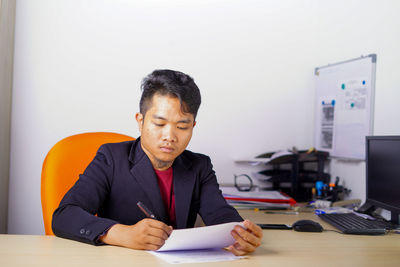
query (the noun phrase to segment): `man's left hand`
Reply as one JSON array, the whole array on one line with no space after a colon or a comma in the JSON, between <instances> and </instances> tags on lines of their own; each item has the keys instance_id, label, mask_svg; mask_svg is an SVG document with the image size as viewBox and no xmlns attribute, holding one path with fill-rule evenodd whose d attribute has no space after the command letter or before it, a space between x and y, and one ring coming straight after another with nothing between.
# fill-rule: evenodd
<instances>
[{"instance_id":1,"label":"man's left hand","mask_svg":"<svg viewBox=\"0 0 400 267\"><path fill-rule=\"evenodd\" d=\"M260 246L263 235L262 229L260 227L249 220L245 220L243 223L246 229L240 226L235 226L231 233L236 241L233 245L229 246L228 249L230 251L235 255L240 256L245 255L254 251L259 246Z\"/></svg>"}]
</instances>

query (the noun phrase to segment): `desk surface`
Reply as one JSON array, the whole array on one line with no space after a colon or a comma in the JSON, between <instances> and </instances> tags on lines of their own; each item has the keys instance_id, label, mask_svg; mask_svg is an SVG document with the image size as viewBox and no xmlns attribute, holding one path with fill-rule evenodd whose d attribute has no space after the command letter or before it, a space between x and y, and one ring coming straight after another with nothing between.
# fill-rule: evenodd
<instances>
[{"instance_id":1,"label":"desk surface","mask_svg":"<svg viewBox=\"0 0 400 267\"><path fill-rule=\"evenodd\" d=\"M207 266L227 266L231 267L247 265L252 266L375 266L400 266L400 235L392 233L384 236L365 236L345 235L334 232L312 233L302 233L289 230L264 230L263 244L256 252L245 259L227 262L206 263ZM54 266L59 267L66 266L70 267L83 265L100 267L105 266L167 266L167 263L146 252L111 246L102 246L98 247L52 236L12 235L0 235L0 266ZM307 213L297 215L265 214L261 211L257 212L246 210L240 210L241 215L258 223L291 223L300 219L312 219L318 221L327 229L335 229L320 220L315 214ZM205 264L180 264L179 266L201 266Z\"/></svg>"}]
</instances>

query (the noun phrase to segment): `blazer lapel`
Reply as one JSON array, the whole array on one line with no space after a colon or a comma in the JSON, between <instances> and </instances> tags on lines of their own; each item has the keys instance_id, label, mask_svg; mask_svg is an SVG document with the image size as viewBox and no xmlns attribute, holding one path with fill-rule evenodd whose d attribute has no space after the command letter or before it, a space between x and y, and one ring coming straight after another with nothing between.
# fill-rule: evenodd
<instances>
[{"instance_id":1,"label":"blazer lapel","mask_svg":"<svg viewBox=\"0 0 400 267\"><path fill-rule=\"evenodd\" d=\"M140 185L143 191L147 196L150 203L149 205L147 202L144 203L156 216L159 220L166 222L169 221L160 192L158 183L157 178L152 165L149 159L142 149L141 150L140 140L139 138L132 148L129 158L133 162L133 166L130 171L133 176Z\"/></svg>"},{"instance_id":2,"label":"blazer lapel","mask_svg":"<svg viewBox=\"0 0 400 267\"><path fill-rule=\"evenodd\" d=\"M191 162L182 156L178 156L175 160L173 167L174 186L176 214L176 218L177 228L186 228L188 216L192 198L193 188L196 180L195 173L191 172L190 171Z\"/></svg>"}]
</instances>

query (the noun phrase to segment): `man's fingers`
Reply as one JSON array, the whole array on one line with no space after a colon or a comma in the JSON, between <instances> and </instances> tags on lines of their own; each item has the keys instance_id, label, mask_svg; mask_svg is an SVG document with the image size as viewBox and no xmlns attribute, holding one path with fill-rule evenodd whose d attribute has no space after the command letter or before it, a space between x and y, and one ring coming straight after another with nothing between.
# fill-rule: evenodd
<instances>
[{"instance_id":1,"label":"man's fingers","mask_svg":"<svg viewBox=\"0 0 400 267\"><path fill-rule=\"evenodd\" d=\"M244 226L253 233L254 233L254 235L260 238L262 238L263 234L261 227L256 224L255 224L249 220L245 219L247 220L243 221Z\"/></svg>"},{"instance_id":2,"label":"man's fingers","mask_svg":"<svg viewBox=\"0 0 400 267\"><path fill-rule=\"evenodd\" d=\"M159 237L149 235L144 238L144 240L145 244L152 245L158 246L157 247L157 249L164 245L165 241L166 240Z\"/></svg>"},{"instance_id":3,"label":"man's fingers","mask_svg":"<svg viewBox=\"0 0 400 267\"><path fill-rule=\"evenodd\" d=\"M169 237L169 236L163 229L153 228L148 228L147 233L150 236L152 236L160 238L164 240L168 239Z\"/></svg>"},{"instance_id":4,"label":"man's fingers","mask_svg":"<svg viewBox=\"0 0 400 267\"><path fill-rule=\"evenodd\" d=\"M249 231L249 229L246 230L244 229L240 226L236 226L234 229L236 233L240 236L241 239L248 243L249 243L254 246L259 246L261 242L261 239L255 235L254 234L254 233Z\"/></svg>"},{"instance_id":5,"label":"man's fingers","mask_svg":"<svg viewBox=\"0 0 400 267\"><path fill-rule=\"evenodd\" d=\"M160 229L160 230L164 231L167 235L168 237L172 232L172 227L167 225L164 223L160 221L152 219L145 219L141 220L147 225L152 228Z\"/></svg>"},{"instance_id":6,"label":"man's fingers","mask_svg":"<svg viewBox=\"0 0 400 267\"><path fill-rule=\"evenodd\" d=\"M228 248L233 254L238 255L244 255L248 253L252 252L261 244L262 236L263 236L262 229L257 225L248 220L244 220L243 224L245 228L238 225L230 232L236 241L233 245Z\"/></svg>"},{"instance_id":7,"label":"man's fingers","mask_svg":"<svg viewBox=\"0 0 400 267\"><path fill-rule=\"evenodd\" d=\"M228 247L228 250L232 253L237 256L242 256L246 254L246 252L237 248L236 247L236 242L235 244Z\"/></svg>"},{"instance_id":8,"label":"man's fingers","mask_svg":"<svg viewBox=\"0 0 400 267\"><path fill-rule=\"evenodd\" d=\"M247 252L251 252L255 250L256 246L249 242L251 241L247 240L246 239L248 238L242 236L236 232L236 229L232 231L232 235L236 241L235 245L235 249L241 250Z\"/></svg>"},{"instance_id":9,"label":"man's fingers","mask_svg":"<svg viewBox=\"0 0 400 267\"><path fill-rule=\"evenodd\" d=\"M153 244L145 244L144 249L146 250L150 250L154 251L158 250L161 246Z\"/></svg>"}]
</instances>

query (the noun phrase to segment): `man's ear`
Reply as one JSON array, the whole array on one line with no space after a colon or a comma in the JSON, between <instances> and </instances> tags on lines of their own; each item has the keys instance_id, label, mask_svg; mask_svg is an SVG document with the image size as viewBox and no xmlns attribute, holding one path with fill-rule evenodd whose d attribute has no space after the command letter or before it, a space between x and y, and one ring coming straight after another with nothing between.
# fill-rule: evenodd
<instances>
[{"instance_id":1,"label":"man's ear","mask_svg":"<svg viewBox=\"0 0 400 267\"><path fill-rule=\"evenodd\" d=\"M195 121L194 120L193 127L194 128L197 122Z\"/></svg>"},{"instance_id":2,"label":"man's ear","mask_svg":"<svg viewBox=\"0 0 400 267\"><path fill-rule=\"evenodd\" d=\"M142 114L139 112L137 112L135 116L136 120L138 124L139 131L142 132L143 122L144 122L144 118L143 114Z\"/></svg>"}]
</instances>

